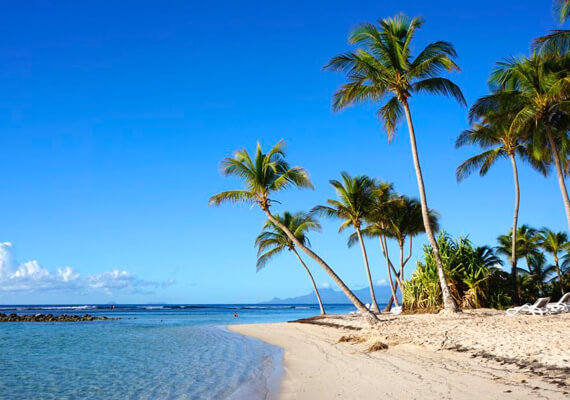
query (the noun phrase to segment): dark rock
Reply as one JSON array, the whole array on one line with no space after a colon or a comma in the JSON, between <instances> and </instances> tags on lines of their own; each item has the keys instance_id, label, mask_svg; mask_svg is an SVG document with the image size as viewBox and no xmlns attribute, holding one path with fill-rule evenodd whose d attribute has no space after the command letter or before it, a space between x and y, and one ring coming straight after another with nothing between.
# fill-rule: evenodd
<instances>
[{"instance_id":1,"label":"dark rock","mask_svg":"<svg viewBox=\"0 0 570 400\"><path fill-rule=\"evenodd\" d=\"M78 322L85 321L106 320L110 320L121 319L119 318L109 318L105 316L93 316L89 314L84 314L83 316L77 315L72 315L62 314L58 316L51 314L43 314L39 313L34 315L30 314L18 315L14 313L7 315L3 313L0 313L0 322Z\"/></svg>"}]
</instances>

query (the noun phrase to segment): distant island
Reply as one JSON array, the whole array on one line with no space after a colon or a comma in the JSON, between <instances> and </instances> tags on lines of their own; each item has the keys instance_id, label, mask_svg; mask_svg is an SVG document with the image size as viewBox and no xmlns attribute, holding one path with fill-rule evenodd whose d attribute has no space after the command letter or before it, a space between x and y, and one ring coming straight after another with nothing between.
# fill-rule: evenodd
<instances>
[{"instance_id":1,"label":"distant island","mask_svg":"<svg viewBox=\"0 0 570 400\"><path fill-rule=\"evenodd\" d=\"M276 297L268 301L261 302L260 304L317 304L316 294L312 291L305 295L283 299ZM350 302L344 294L343 292L335 290L331 288L320 288L319 290L323 303L328 304L350 304ZM378 303L386 304L389 300L391 296L391 291L389 286L375 286L374 289ZM371 303L370 292L368 286L361 289L355 290L354 293L363 303Z\"/></svg>"}]
</instances>

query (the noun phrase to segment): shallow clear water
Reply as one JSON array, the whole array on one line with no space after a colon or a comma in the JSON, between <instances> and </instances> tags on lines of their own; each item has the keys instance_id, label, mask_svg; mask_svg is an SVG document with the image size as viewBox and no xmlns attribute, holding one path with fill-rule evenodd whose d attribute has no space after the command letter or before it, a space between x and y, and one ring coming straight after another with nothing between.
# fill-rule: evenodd
<instances>
[{"instance_id":1,"label":"shallow clear water","mask_svg":"<svg viewBox=\"0 0 570 400\"><path fill-rule=\"evenodd\" d=\"M257 305L197 306L144 306L122 305L111 311L108 306L56 307L0 306L0 312L71 314L75 313L121 317L121 320L66 323L0 323L0 400L39 399L262 399L275 394L281 359L281 350L257 340L229 332L223 326L234 323L247 323L284 321L317 315L319 310L317 306L261 306ZM329 313L343 313L353 310L352 306L329 306ZM234 312L240 315L234 319Z\"/></svg>"}]
</instances>

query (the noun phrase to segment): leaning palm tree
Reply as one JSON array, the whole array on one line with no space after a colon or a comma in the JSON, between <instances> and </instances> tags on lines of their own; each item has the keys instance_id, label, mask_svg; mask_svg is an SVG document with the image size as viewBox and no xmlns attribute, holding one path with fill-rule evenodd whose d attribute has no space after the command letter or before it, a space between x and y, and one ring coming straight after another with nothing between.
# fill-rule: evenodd
<instances>
[{"instance_id":1,"label":"leaning palm tree","mask_svg":"<svg viewBox=\"0 0 570 400\"><path fill-rule=\"evenodd\" d=\"M560 256L562 252L566 251L570 248L570 244L567 233L561 232L555 232L547 228L543 228L539 233L539 244L543 250L547 252L553 256L555 271L556 271L560 286L561 294L564 295L564 285L560 268Z\"/></svg>"},{"instance_id":2,"label":"leaning palm tree","mask_svg":"<svg viewBox=\"0 0 570 400\"><path fill-rule=\"evenodd\" d=\"M461 181L471 174L474 170L479 169L479 176L485 176L493 164L502 157L510 160L513 172L515 195L514 211L512 233L511 264L511 278L516 301L518 304L516 240L520 195L517 157L530 163L530 165L544 175L546 174L546 168L544 164L533 157L527 145L527 132L520 129L516 130L511 129L511 122L520 110L517 105L503 104L498 103L498 109L488 111L484 114L478 114L478 105L476 101L469 115L471 127L460 134L455 143L456 148L468 145L476 145L485 151L468 159L459 166L456 172L457 180Z\"/></svg>"},{"instance_id":3,"label":"leaning palm tree","mask_svg":"<svg viewBox=\"0 0 570 400\"><path fill-rule=\"evenodd\" d=\"M498 108L501 103L506 102L513 104L518 104L522 107L511 122L509 130L514 131L530 127L534 127L534 135L533 142L544 142L550 154L550 158L554 163L565 208L568 224L570 228L570 201L564 179L565 172L560 157L560 137L567 134L566 130L558 131L553 123L560 115L566 113L567 104L570 98L570 81L568 77L568 68L570 64L570 55L562 58L546 60L540 56L534 55L532 57L518 59L514 58L506 59L498 63L489 80L491 85L502 90L481 98L472 106L472 111L479 115L484 115ZM543 149L535 147L535 151L542 153ZM545 138L539 137L544 132ZM537 154L543 159L544 154Z\"/></svg>"},{"instance_id":4,"label":"leaning palm tree","mask_svg":"<svg viewBox=\"0 0 570 400\"><path fill-rule=\"evenodd\" d=\"M458 67L453 60L456 56L455 50L449 42L439 41L429 44L414 58L411 53L414 34L423 24L423 19L417 17L412 19L400 13L397 17L380 20L377 26L368 23L358 26L350 34L348 43L362 46L356 50L339 55L330 60L325 69L344 72L347 76L347 82L336 91L333 98L333 108L338 111L352 104L367 102L379 102L390 96L377 113L383 122L390 141L397 126L405 114L409 132L411 148L421 201L424 226L435 257L445 310L453 312L460 311L450 292L434 234L429 225L429 211L409 103L411 96L417 93L428 93L454 97L462 105L467 104L459 87L449 80L440 76L441 71L459 71Z\"/></svg>"},{"instance_id":5,"label":"leaning palm tree","mask_svg":"<svg viewBox=\"0 0 570 400\"><path fill-rule=\"evenodd\" d=\"M323 259L297 239L293 233L271 213L270 209L272 202L271 195L291 187L306 188L312 188L313 186L306 171L300 167L291 167L285 160L284 142L280 141L266 153L264 153L259 142L253 159L245 149L235 152L234 156L225 158L221 164L222 173L227 176L234 176L242 179L246 189L221 192L209 198L209 205L219 205L226 202L237 203L247 203L256 205L266 214L267 218L285 233L294 244L323 268L341 289L347 297L363 315L370 324L375 324L379 321L375 314L369 311Z\"/></svg>"},{"instance_id":6,"label":"leaning palm tree","mask_svg":"<svg viewBox=\"0 0 570 400\"><path fill-rule=\"evenodd\" d=\"M255 239L255 244L258 248L258 257L256 266L258 271L264 267L270 259L286 250L293 252L309 276L318 301L321 315L326 315L325 310L316 284L310 271L297 251L294 242L278 227L269 220L264 224L262 233ZM312 230L321 230L319 222L310 215L300 212L293 215L286 211L281 215L275 215L275 218L288 228L301 243L307 247L310 247L310 242L306 234Z\"/></svg>"},{"instance_id":7,"label":"leaning palm tree","mask_svg":"<svg viewBox=\"0 0 570 400\"><path fill-rule=\"evenodd\" d=\"M346 172L341 172L341 181L331 179L330 184L336 189L338 200L332 199L327 200L328 206L320 205L313 208L311 213L317 213L324 216L337 218L343 220L339 228L339 234L348 227L353 227L360 243L363 259L368 281L372 305L370 309L374 312L380 312L376 299L369 264L368 257L361 230L362 224L364 219L371 212L376 194L376 185L374 180L365 175L358 175L353 177Z\"/></svg>"}]
</instances>

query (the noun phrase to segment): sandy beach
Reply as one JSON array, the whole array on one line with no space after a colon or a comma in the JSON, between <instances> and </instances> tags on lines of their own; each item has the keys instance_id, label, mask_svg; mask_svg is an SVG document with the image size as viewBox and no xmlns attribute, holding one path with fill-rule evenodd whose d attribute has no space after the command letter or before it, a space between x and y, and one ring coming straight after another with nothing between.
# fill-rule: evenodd
<instances>
[{"instance_id":1,"label":"sandy beach","mask_svg":"<svg viewBox=\"0 0 570 400\"><path fill-rule=\"evenodd\" d=\"M465 312L455 318L431 314L394 316L381 315L382 322L374 328L367 327L358 316L333 316L301 322L228 326L231 331L254 337L284 349L284 373L280 390L280 399L369 399L388 398L411 399L564 399L570 398L570 342L569 338L570 314L541 317L526 316L508 317L503 312L480 310L476 312Z\"/></svg>"}]
</instances>

